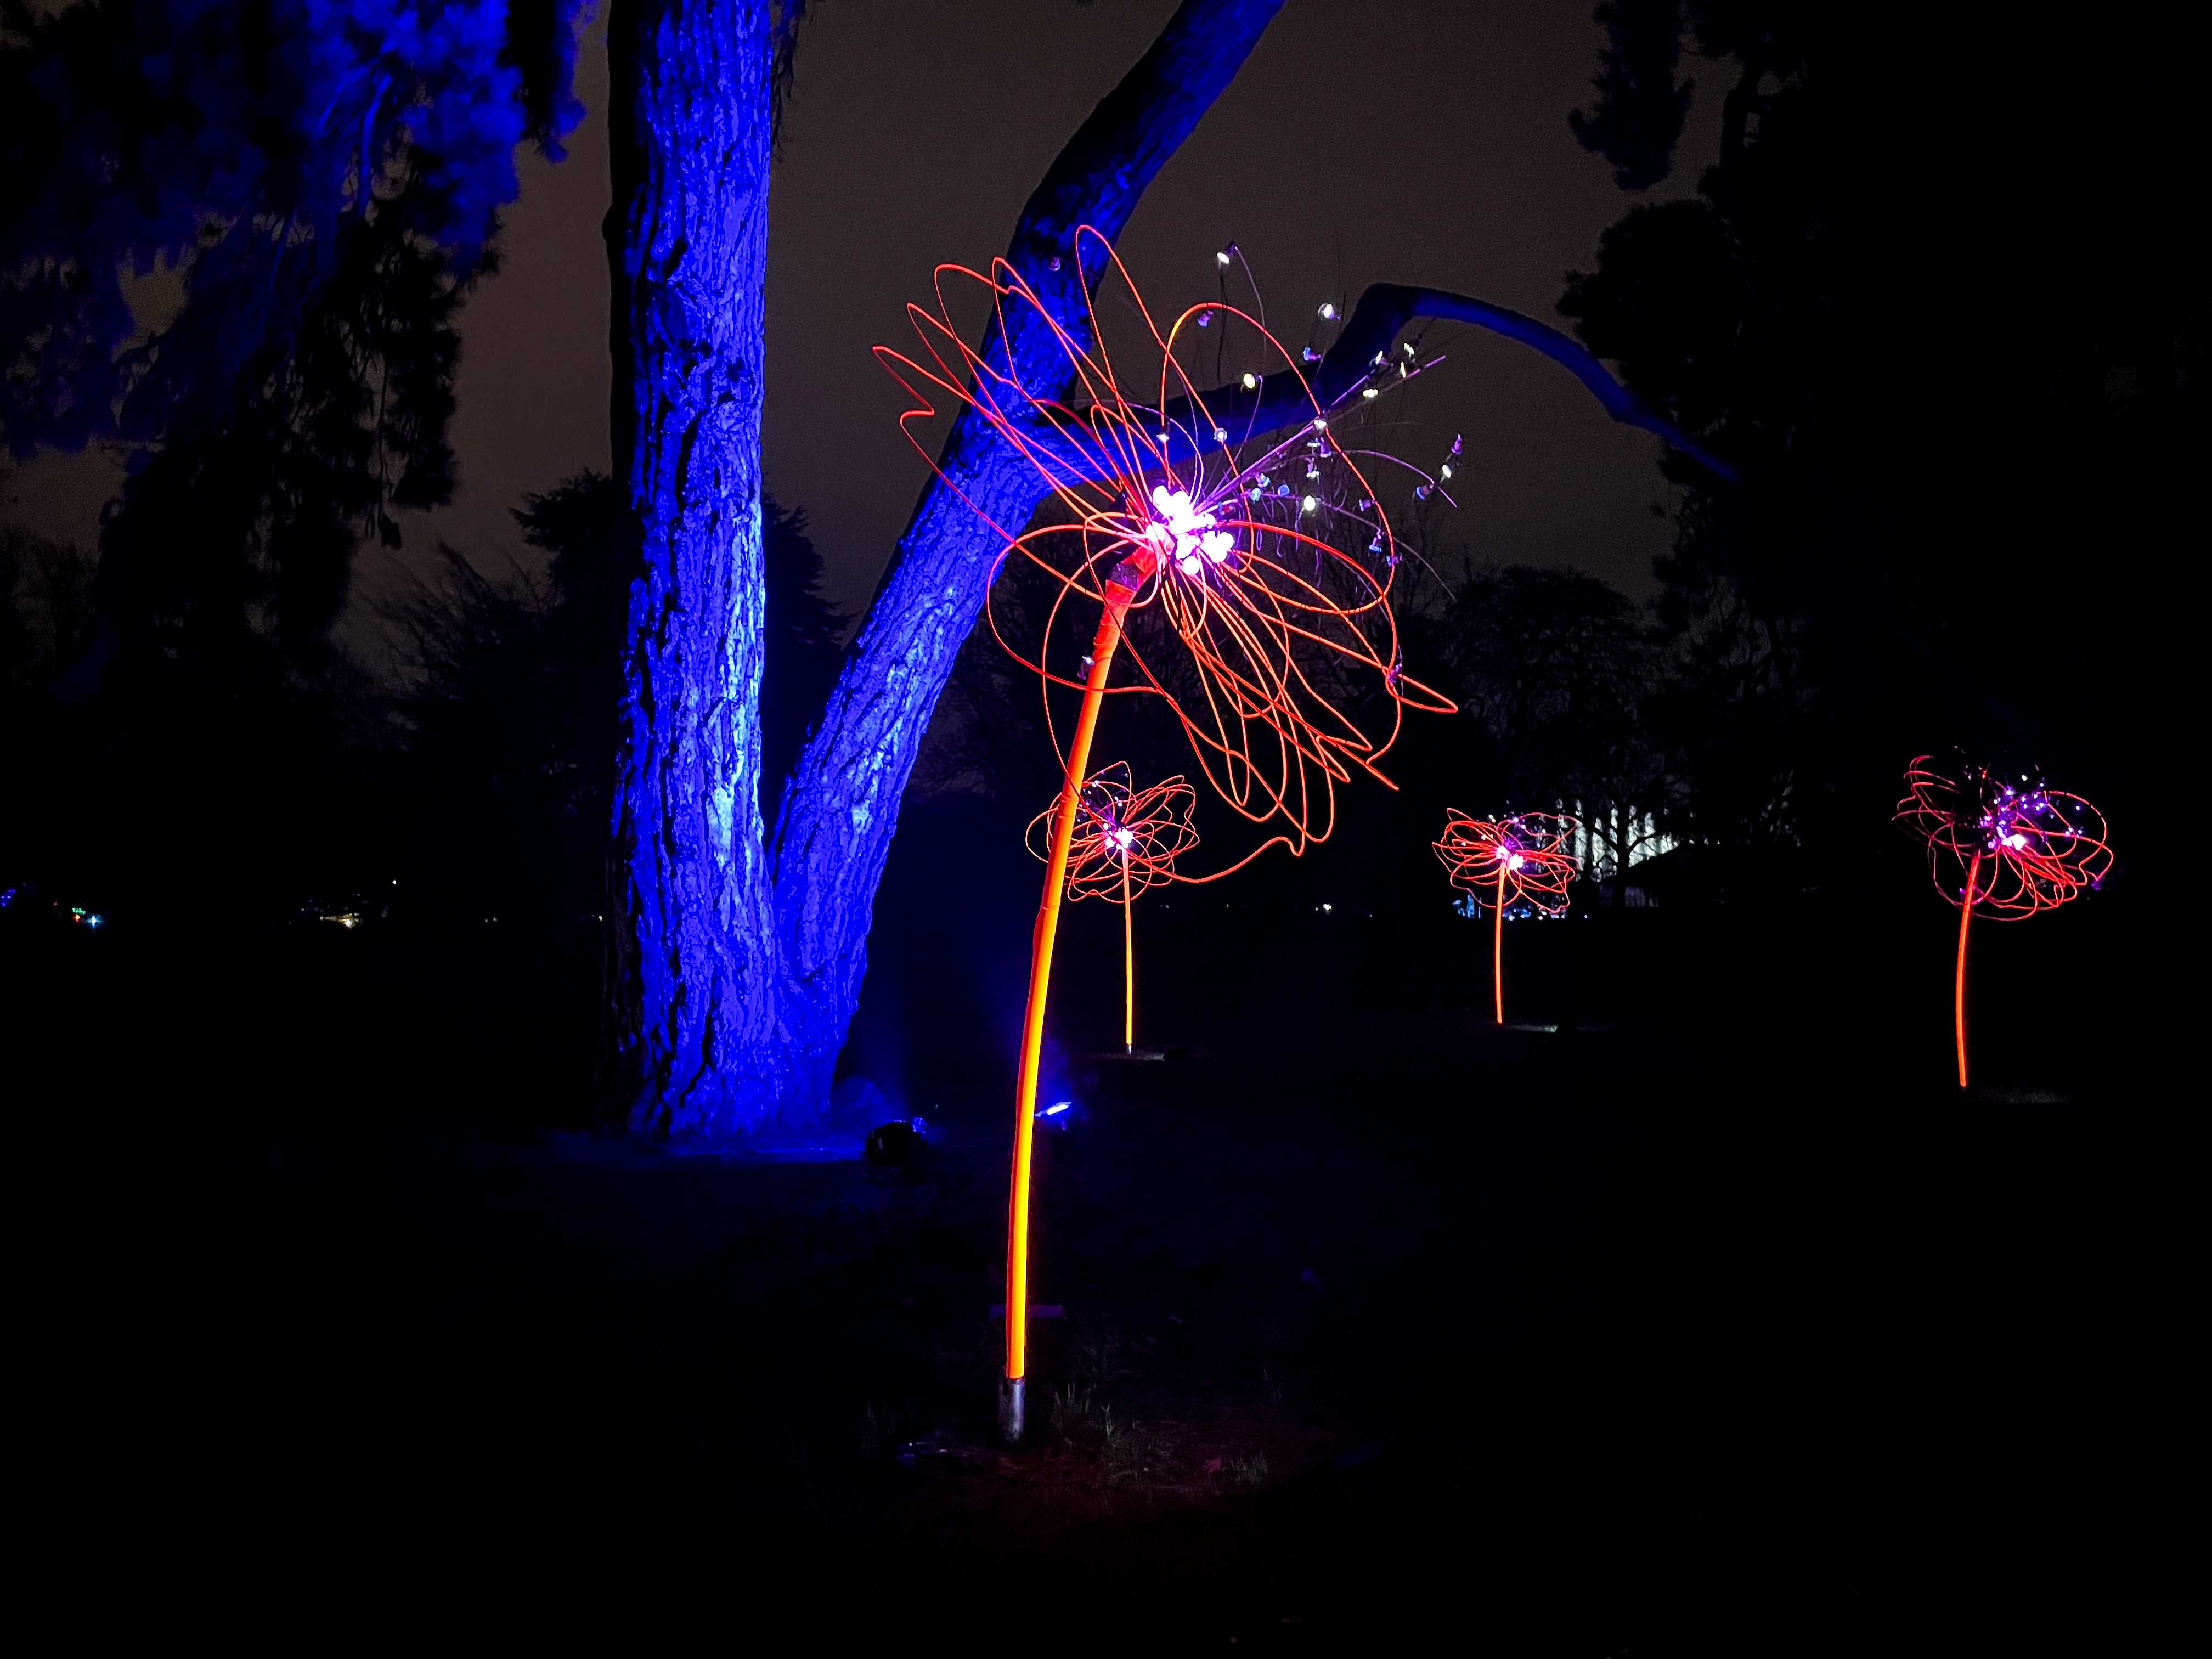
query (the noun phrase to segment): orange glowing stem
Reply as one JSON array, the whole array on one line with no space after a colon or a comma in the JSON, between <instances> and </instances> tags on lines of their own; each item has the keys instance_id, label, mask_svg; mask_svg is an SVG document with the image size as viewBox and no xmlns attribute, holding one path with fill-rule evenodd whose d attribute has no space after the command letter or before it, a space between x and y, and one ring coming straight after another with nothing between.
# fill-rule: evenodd
<instances>
[{"instance_id":1,"label":"orange glowing stem","mask_svg":"<svg viewBox=\"0 0 2212 1659\"><path fill-rule=\"evenodd\" d=\"M1125 980L1125 1053L1133 1053L1133 906L1128 854L1125 848L1121 856L1122 898L1124 913Z\"/></svg>"},{"instance_id":2,"label":"orange glowing stem","mask_svg":"<svg viewBox=\"0 0 2212 1659\"><path fill-rule=\"evenodd\" d=\"M1959 1086L1967 1087L1968 1077L1966 1027L1966 973L1969 927L1974 900L1981 855L1978 851L1970 860L1966 888L1961 904L1961 917L1954 979L1954 1026Z\"/></svg>"},{"instance_id":3,"label":"orange glowing stem","mask_svg":"<svg viewBox=\"0 0 2212 1659\"><path fill-rule=\"evenodd\" d=\"M1017 1115L1010 1194L1006 1312L1006 1377L1012 1382L1025 1376L1028 1239L1033 1132L1045 1012L1058 920L1073 834L1103 690L1133 588L1111 578L1105 585L1103 612L1092 648L1092 660L1075 732L1066 757L1063 788L1054 817L1042 895L1033 937L1032 961L1018 1083Z\"/></svg>"},{"instance_id":4,"label":"orange glowing stem","mask_svg":"<svg viewBox=\"0 0 2212 1659\"><path fill-rule=\"evenodd\" d=\"M1507 873L1501 854L1493 932L1493 988L1495 1021L1500 1026L1504 1025L1502 985L1502 931Z\"/></svg>"}]
</instances>

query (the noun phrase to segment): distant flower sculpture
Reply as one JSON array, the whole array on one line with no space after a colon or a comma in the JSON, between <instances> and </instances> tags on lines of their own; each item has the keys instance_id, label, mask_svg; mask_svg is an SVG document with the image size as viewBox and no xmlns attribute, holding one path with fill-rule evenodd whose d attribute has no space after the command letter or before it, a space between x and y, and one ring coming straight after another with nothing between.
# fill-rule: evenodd
<instances>
[{"instance_id":1,"label":"distant flower sculpture","mask_svg":"<svg viewBox=\"0 0 2212 1659\"><path fill-rule=\"evenodd\" d=\"M2039 777L2002 778L1954 751L1949 757L1917 757L1905 773L1907 794L1898 805L1895 820L1927 842L1932 877L1939 895L1961 910L1953 991L1958 1085L1969 1082L1966 1026L1966 969L1970 922L1978 909L1995 920L2016 920L2062 905L2099 886L2114 862L2103 815L2080 796L2050 789Z\"/></svg>"},{"instance_id":2,"label":"distant flower sculpture","mask_svg":"<svg viewBox=\"0 0 2212 1659\"><path fill-rule=\"evenodd\" d=\"M1174 879L1176 860L1198 844L1199 837L1189 819L1197 799L1194 788L1181 777L1170 778L1141 791L1133 789L1127 763L1115 763L1094 775L1083 788L1067 855L1065 896L1071 901L1099 896L1119 901L1124 918L1124 1051L1133 1053L1133 899L1150 888ZM1050 827L1058 810L1057 801L1031 821L1026 836L1032 854L1048 862Z\"/></svg>"},{"instance_id":3,"label":"distant flower sculpture","mask_svg":"<svg viewBox=\"0 0 2212 1659\"><path fill-rule=\"evenodd\" d=\"M1449 701L1404 675L1390 595L1400 547L1361 462L1405 465L1342 442L1292 355L1255 317L1223 301L1192 306L1162 331L1103 236L1083 226L1073 246L1079 302L1058 286L1049 301L1011 264L937 269L937 311L908 306L927 363L879 346L878 357L915 399L901 428L934 416L938 398L968 405L1032 464L1049 497L1035 528L1000 522L949 472L939 476L1002 535L1006 550L1049 578L1054 591L1033 641L1010 642L994 603L989 622L1002 647L1038 675L1065 783L1051 823L1019 1066L1009 1227L1005 1432L1018 1439L1022 1415L1031 1138L1051 959L1084 780L1103 699L1108 693L1157 698L1180 725L1207 785L1265 837L1216 877L1279 843L1297 854L1331 833L1336 784L1370 773L1396 739L1407 707L1449 713ZM1209 343L1218 363L1232 323L1263 356L1227 388L1205 390L1193 359ZM1377 354L1372 372L1344 392L1354 415L1412 371ZM981 346L970 347L953 319L970 297L947 289L980 290L992 307ZM1140 378L1120 379L1104 343L1110 332L1147 360ZM1066 744L1052 720L1054 686L1083 694ZM1109 673L1124 640L1133 677L1113 687ZM1095 604L1098 620L1079 667L1079 628ZM1141 640L1123 630L1145 612L1155 621ZM1096 284L1109 281L1115 303L1102 308ZM1050 361L1049 375L1025 375L1020 365ZM1424 495L1439 481L1408 466Z\"/></svg>"},{"instance_id":4,"label":"distant flower sculpture","mask_svg":"<svg viewBox=\"0 0 2212 1659\"><path fill-rule=\"evenodd\" d=\"M1467 890L1479 904L1486 899L1493 911L1493 1002L1496 1024L1504 1024L1502 983L1502 925L1508 907L1516 902L1550 915L1565 914L1568 886L1579 872L1578 860L1564 850L1579 827L1573 817L1550 814L1516 814L1500 822L1479 821L1454 810L1449 811L1444 834L1433 846L1453 884Z\"/></svg>"}]
</instances>

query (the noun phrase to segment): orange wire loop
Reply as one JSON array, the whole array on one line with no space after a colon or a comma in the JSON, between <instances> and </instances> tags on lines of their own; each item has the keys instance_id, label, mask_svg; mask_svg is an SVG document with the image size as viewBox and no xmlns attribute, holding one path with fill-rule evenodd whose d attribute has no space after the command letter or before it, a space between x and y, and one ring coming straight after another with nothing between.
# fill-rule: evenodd
<instances>
[{"instance_id":1,"label":"orange wire loop","mask_svg":"<svg viewBox=\"0 0 2212 1659\"><path fill-rule=\"evenodd\" d=\"M1932 880L1941 897L1961 909L1953 990L1958 1085L1967 1087L1966 957L1970 922L1978 911L1993 920L2019 920L2067 903L2100 885L2114 865L2106 820L2094 806L2077 795L2051 789L2037 776L2002 777L1954 750L1948 757L1917 756L1905 771L1906 794L1897 805L1895 821L1927 844Z\"/></svg>"},{"instance_id":2,"label":"orange wire loop","mask_svg":"<svg viewBox=\"0 0 2212 1659\"><path fill-rule=\"evenodd\" d=\"M1451 702L1405 675L1391 594L1401 557L1398 541L1361 461L1387 463L1413 475L1416 499L1443 491L1439 478L1344 439L1291 355L1256 317L1222 302L1191 306L1162 330L1105 237L1084 225L1073 239L1080 303L1052 303L1004 258L985 273L947 264L935 271L936 310L908 306L920 355L877 347L878 359L914 398L899 424L942 481L1000 538L986 615L1000 645L1038 676L1047 725L1065 780L1050 818L1021 1054L1009 1216L1005 1430L1018 1437L1024 1371L1030 1139L1059 904L1123 882L1138 890L1138 862L1113 844L1108 817L1086 810L1089 756L1103 697L1128 694L1159 698L1177 721L1207 786L1261 837L1243 855L1204 876L1147 862L1145 879L1217 880L1278 843L1300 854L1334 830L1336 786L1377 766L1398 738L1407 708L1449 714ZM1032 526L1002 522L970 491L972 468L942 469L915 429L944 402L974 413L1033 468L1042 499ZM1248 391L1274 375L1292 375L1310 413L1291 425L1234 432L1190 363L1203 330L1218 349L1232 325L1249 331L1262 358L1240 377ZM1054 586L1035 639L1010 642L992 593L1006 560L1019 556ZM1425 366L1377 355L1372 372L1344 392L1348 432L1367 405ZM1142 376L1124 382L1104 345L1104 315L1146 361ZM979 345L970 346L954 316L979 289L990 311ZM1082 692L1074 732L1064 745L1054 721L1054 687ZM1089 605L1100 607L1097 631L1079 671L1066 666ZM1170 839L1177 854L1195 843L1185 805ZM1164 800L1195 802L1194 787L1170 779ZM1130 663L1129 684L1108 684L1116 651Z\"/></svg>"},{"instance_id":3,"label":"orange wire loop","mask_svg":"<svg viewBox=\"0 0 2212 1659\"><path fill-rule=\"evenodd\" d=\"M1449 811L1443 836L1431 845L1453 885L1489 898L1493 912L1493 1006L1495 1023L1504 1024L1502 981L1502 927L1507 910L1516 902L1552 916L1565 913L1568 887L1579 872L1579 860L1565 850L1580 828L1577 820L1565 815L1539 813L1514 815L1496 822L1474 819L1455 810Z\"/></svg>"}]
</instances>

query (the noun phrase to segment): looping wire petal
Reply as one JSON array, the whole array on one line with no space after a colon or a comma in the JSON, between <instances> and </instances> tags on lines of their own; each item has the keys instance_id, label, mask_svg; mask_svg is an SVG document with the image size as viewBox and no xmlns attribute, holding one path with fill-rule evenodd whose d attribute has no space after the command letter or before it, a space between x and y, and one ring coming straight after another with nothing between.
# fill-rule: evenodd
<instances>
[{"instance_id":1,"label":"looping wire petal","mask_svg":"<svg viewBox=\"0 0 2212 1659\"><path fill-rule=\"evenodd\" d=\"M1931 876L1939 894L1953 906L1966 905L1993 919L2019 919L2063 904L2099 886L2114 864L2106 820L2094 806L2077 795L2050 788L2039 776L2004 779L1954 751L1948 757L1917 756L1905 774L1907 793L1898 804L1894 819L1928 846Z\"/></svg>"},{"instance_id":2,"label":"looping wire petal","mask_svg":"<svg viewBox=\"0 0 2212 1659\"><path fill-rule=\"evenodd\" d=\"M1178 722L1206 785L1267 838L1225 868L1176 880L1214 880L1279 843L1298 854L1334 829L1335 787L1360 771L1376 777L1409 708L1449 714L1452 702L1405 674L1391 599L1399 542L1361 463L1395 459L1343 445L1294 357L1256 317L1223 301L1192 306L1162 329L1106 239L1088 225L1076 233L1077 269L1085 273L1079 315L1064 318L1005 259L986 274L953 264L937 269L935 312L908 306L921 356L877 347L877 356L915 399L900 424L927 459L913 423L935 416L940 400L969 408L1031 466L1044 501L1041 520L1024 528L993 517L967 469L932 468L1004 539L993 582L1006 559L1026 560L1055 585L1036 639L1011 641L994 597L986 611L999 644L1041 679L1054 748L1065 757L1048 688L1085 686L1060 668L1093 623L1111 579L1132 593L1121 650L1134 678L1104 692L1158 698ZM1235 321L1249 330L1266 362L1245 383L1293 376L1310 415L1290 428L1233 431L1224 395L1203 389L1179 354L1196 349L1196 328ZM1108 289L1114 322L1147 361L1141 380L1124 380L1109 355L1100 325ZM952 318L979 288L992 308L981 346L970 347Z\"/></svg>"},{"instance_id":3,"label":"looping wire petal","mask_svg":"<svg viewBox=\"0 0 2212 1659\"><path fill-rule=\"evenodd\" d=\"M1127 763L1118 762L1094 774L1083 787L1069 854L1066 885L1069 900L1099 897L1121 901L1174 879L1176 860L1197 845L1199 836L1190 819L1197 800L1194 788L1179 775L1139 790L1133 788ZM1048 860L1047 840L1057 801L1031 820L1024 836L1030 849L1042 862Z\"/></svg>"},{"instance_id":4,"label":"looping wire petal","mask_svg":"<svg viewBox=\"0 0 2212 1659\"><path fill-rule=\"evenodd\" d=\"M1579 830L1578 821L1567 815L1540 813L1513 815L1498 822L1478 820L1454 809L1449 811L1443 836L1432 845L1451 882L1483 902L1498 903L1502 896L1506 906L1520 902L1549 915L1561 915L1566 910L1568 886L1580 872L1579 860L1565 850Z\"/></svg>"}]
</instances>

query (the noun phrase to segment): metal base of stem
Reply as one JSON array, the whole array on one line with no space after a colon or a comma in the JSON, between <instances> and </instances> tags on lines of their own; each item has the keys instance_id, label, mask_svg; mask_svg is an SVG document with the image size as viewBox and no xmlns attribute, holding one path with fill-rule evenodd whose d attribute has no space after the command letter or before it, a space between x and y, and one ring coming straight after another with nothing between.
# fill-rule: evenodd
<instances>
[{"instance_id":1,"label":"metal base of stem","mask_svg":"<svg viewBox=\"0 0 2212 1659\"><path fill-rule=\"evenodd\" d=\"M1002 1442L1010 1446L1018 1444L1023 1437L1025 1423L1025 1379L1002 1379L1000 1384L999 1404L999 1427Z\"/></svg>"}]
</instances>

